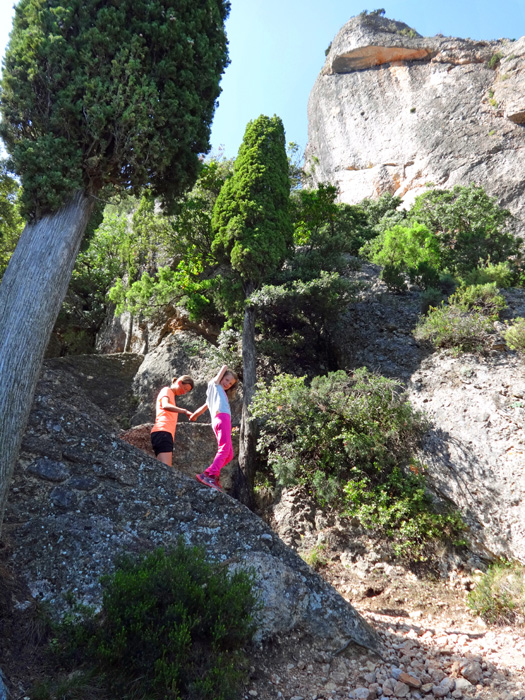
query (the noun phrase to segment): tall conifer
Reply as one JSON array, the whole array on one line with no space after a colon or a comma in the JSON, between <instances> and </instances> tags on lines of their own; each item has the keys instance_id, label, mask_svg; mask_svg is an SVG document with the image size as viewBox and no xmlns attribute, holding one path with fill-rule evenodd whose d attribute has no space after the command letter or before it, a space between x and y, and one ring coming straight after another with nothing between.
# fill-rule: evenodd
<instances>
[{"instance_id":1,"label":"tall conifer","mask_svg":"<svg viewBox=\"0 0 525 700\"><path fill-rule=\"evenodd\" d=\"M68 285L77 252L97 195L113 192L139 193L145 187L168 202L194 183L199 167L199 154L209 150L209 132L219 90L219 80L228 60L224 23L230 8L226 0L19 0L5 61L1 90L2 134L14 168L23 183L23 206L30 223L26 226L3 278L0 295L0 523L4 512L7 490L48 340Z\"/></svg>"}]
</instances>

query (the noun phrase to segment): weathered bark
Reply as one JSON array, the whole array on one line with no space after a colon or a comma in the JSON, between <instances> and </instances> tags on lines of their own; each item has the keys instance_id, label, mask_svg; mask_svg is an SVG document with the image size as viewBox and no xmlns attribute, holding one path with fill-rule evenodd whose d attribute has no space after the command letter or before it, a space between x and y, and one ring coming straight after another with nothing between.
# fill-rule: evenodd
<instances>
[{"instance_id":1,"label":"weathered bark","mask_svg":"<svg viewBox=\"0 0 525 700\"><path fill-rule=\"evenodd\" d=\"M68 286L80 244L95 201L79 191L66 205L55 214L44 217L37 222L26 225L3 278L0 288L0 526L3 520L9 486L29 414L45 351Z\"/></svg>"},{"instance_id":2,"label":"weathered bark","mask_svg":"<svg viewBox=\"0 0 525 700\"><path fill-rule=\"evenodd\" d=\"M132 313L129 313L128 326L126 333L126 338L124 348L125 353L131 351L132 333L133 333L134 317Z\"/></svg>"},{"instance_id":3,"label":"weathered bark","mask_svg":"<svg viewBox=\"0 0 525 700\"><path fill-rule=\"evenodd\" d=\"M242 340L243 374L243 400L241 424L239 462L246 481L246 487L241 499L248 507L252 507L256 457L256 430L255 421L251 418L250 405L255 390L256 376L256 361L255 330L256 310L247 304L245 308L244 316Z\"/></svg>"}]
</instances>

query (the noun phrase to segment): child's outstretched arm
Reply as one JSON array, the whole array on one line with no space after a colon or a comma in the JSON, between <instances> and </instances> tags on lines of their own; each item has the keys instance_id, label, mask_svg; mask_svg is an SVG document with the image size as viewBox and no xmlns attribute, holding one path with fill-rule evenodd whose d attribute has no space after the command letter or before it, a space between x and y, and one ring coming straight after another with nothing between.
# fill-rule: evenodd
<instances>
[{"instance_id":1,"label":"child's outstretched arm","mask_svg":"<svg viewBox=\"0 0 525 700\"><path fill-rule=\"evenodd\" d=\"M213 383L218 384L220 383L224 375L228 370L228 366L224 365L219 371L217 375L212 379Z\"/></svg>"},{"instance_id":2,"label":"child's outstretched arm","mask_svg":"<svg viewBox=\"0 0 525 700\"><path fill-rule=\"evenodd\" d=\"M189 416L189 420L192 421L196 421L198 417L204 413L207 409L208 407L206 403L196 410Z\"/></svg>"}]
</instances>

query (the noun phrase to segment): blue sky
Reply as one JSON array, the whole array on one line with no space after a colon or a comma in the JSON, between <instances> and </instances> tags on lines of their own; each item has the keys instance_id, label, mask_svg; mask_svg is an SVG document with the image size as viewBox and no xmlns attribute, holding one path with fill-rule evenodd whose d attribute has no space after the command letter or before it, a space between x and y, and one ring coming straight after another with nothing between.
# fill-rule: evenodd
<instances>
[{"instance_id":1,"label":"blue sky","mask_svg":"<svg viewBox=\"0 0 525 700\"><path fill-rule=\"evenodd\" d=\"M442 0L436 3L425 0L376 0L376 4L367 6L363 0L231 0L232 9L227 24L231 62L222 80L222 91L212 130L212 145L215 153L223 145L225 156L236 156L247 123L261 114L276 114L282 118L288 140L297 142L303 150L307 140L307 121L306 110L309 93L324 62L326 49L339 29L353 16L365 9L370 11L382 6L388 17L405 22L424 36L439 34L476 39L518 38L525 35L525 0ZM0 0L0 53L3 57L12 19L13 0Z\"/></svg>"}]
</instances>

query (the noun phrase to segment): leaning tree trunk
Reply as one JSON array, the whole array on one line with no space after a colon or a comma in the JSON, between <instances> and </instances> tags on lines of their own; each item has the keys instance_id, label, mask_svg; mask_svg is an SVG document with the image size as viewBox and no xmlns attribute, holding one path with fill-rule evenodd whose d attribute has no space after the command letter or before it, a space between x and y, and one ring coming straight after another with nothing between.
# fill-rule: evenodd
<instances>
[{"instance_id":1,"label":"leaning tree trunk","mask_svg":"<svg viewBox=\"0 0 525 700\"><path fill-rule=\"evenodd\" d=\"M9 486L27 422L45 351L68 286L79 247L95 201L79 191L67 204L55 214L44 217L37 222L26 225L4 275L0 289L0 528L3 520Z\"/></svg>"},{"instance_id":2,"label":"leaning tree trunk","mask_svg":"<svg viewBox=\"0 0 525 700\"><path fill-rule=\"evenodd\" d=\"M241 469L246 479L246 488L240 499L250 508L253 504L253 497L256 457L256 430L255 421L251 418L250 405L255 390L256 376L256 361L255 330L256 310L246 303L244 315L242 342L243 372L243 403L242 410L239 460Z\"/></svg>"}]
</instances>

